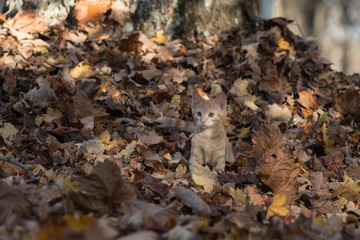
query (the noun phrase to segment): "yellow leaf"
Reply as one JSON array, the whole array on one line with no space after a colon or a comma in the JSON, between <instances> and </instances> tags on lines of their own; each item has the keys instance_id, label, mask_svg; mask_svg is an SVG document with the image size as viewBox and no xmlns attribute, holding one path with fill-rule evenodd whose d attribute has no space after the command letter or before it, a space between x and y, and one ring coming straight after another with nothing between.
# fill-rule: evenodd
<instances>
[{"instance_id":1,"label":"yellow leaf","mask_svg":"<svg viewBox=\"0 0 360 240\"><path fill-rule=\"evenodd\" d=\"M127 145L125 149L121 150L120 152L115 155L114 154L114 159L118 159L124 157L125 160L128 160L130 157L132 153L135 149L137 145L137 141L133 141Z\"/></svg>"},{"instance_id":2,"label":"yellow leaf","mask_svg":"<svg viewBox=\"0 0 360 240\"><path fill-rule=\"evenodd\" d=\"M325 225L325 220L321 217L323 216L315 216L317 217L313 217L312 221L314 225L316 225L322 227Z\"/></svg>"},{"instance_id":3,"label":"yellow leaf","mask_svg":"<svg viewBox=\"0 0 360 240\"><path fill-rule=\"evenodd\" d=\"M176 107L178 107L180 105L181 101L181 96L176 94L174 95L173 96L171 100L171 103Z\"/></svg>"},{"instance_id":4,"label":"yellow leaf","mask_svg":"<svg viewBox=\"0 0 360 240\"><path fill-rule=\"evenodd\" d=\"M159 44L161 44L165 45L167 41L166 40L165 36L162 34L158 32L156 32L156 37L151 39L153 41Z\"/></svg>"},{"instance_id":5,"label":"yellow leaf","mask_svg":"<svg viewBox=\"0 0 360 240\"><path fill-rule=\"evenodd\" d=\"M44 54L48 53L49 49L47 46L35 46L33 49L34 54L40 53L38 54Z\"/></svg>"},{"instance_id":6,"label":"yellow leaf","mask_svg":"<svg viewBox=\"0 0 360 240\"><path fill-rule=\"evenodd\" d=\"M91 217L86 215L82 215L79 219L72 215L66 214L67 215L63 216L63 220L65 221L67 226L73 230L78 231L84 231L88 229L94 221L94 218Z\"/></svg>"},{"instance_id":7,"label":"yellow leaf","mask_svg":"<svg viewBox=\"0 0 360 240\"><path fill-rule=\"evenodd\" d=\"M273 202L269 207L267 213L267 217L271 217L276 215L280 216L284 216L289 213L289 208L286 204L286 196L284 195L280 195L276 194L274 197Z\"/></svg>"},{"instance_id":8,"label":"yellow leaf","mask_svg":"<svg viewBox=\"0 0 360 240\"><path fill-rule=\"evenodd\" d=\"M290 54L295 55L296 53L293 47L291 46L290 46L289 42L285 41L284 38L280 38L277 43L278 43L278 47L279 46L277 50L280 51L284 50L288 50Z\"/></svg>"},{"instance_id":9,"label":"yellow leaf","mask_svg":"<svg viewBox=\"0 0 360 240\"><path fill-rule=\"evenodd\" d=\"M79 183L71 181L71 176L69 175L67 176L65 176L64 181L64 185L63 189L65 193L66 192L71 189L71 190L75 191L79 191L80 189Z\"/></svg>"},{"instance_id":10,"label":"yellow leaf","mask_svg":"<svg viewBox=\"0 0 360 240\"><path fill-rule=\"evenodd\" d=\"M205 191L205 192L210 193L212 192L214 186L218 186L219 184L218 180L217 179L217 174L215 171L211 171L208 166L203 167L201 166L197 167L194 167L194 171L192 175L192 177L194 181L197 185L202 185Z\"/></svg>"},{"instance_id":11,"label":"yellow leaf","mask_svg":"<svg viewBox=\"0 0 360 240\"><path fill-rule=\"evenodd\" d=\"M335 143L330 139L329 138L328 131L328 127L327 129L326 123L323 123L322 127L323 139L326 147L329 147L333 145Z\"/></svg>"},{"instance_id":12,"label":"yellow leaf","mask_svg":"<svg viewBox=\"0 0 360 240\"><path fill-rule=\"evenodd\" d=\"M344 181L341 183L342 187L340 195L350 201L357 202L360 200L360 187L352 178L345 174L344 175Z\"/></svg>"},{"instance_id":13,"label":"yellow leaf","mask_svg":"<svg viewBox=\"0 0 360 240\"><path fill-rule=\"evenodd\" d=\"M93 70L93 66L88 62L87 61L83 61L76 66L70 70L70 74L71 78L78 79L88 78L88 77L92 76L94 72Z\"/></svg>"},{"instance_id":14,"label":"yellow leaf","mask_svg":"<svg viewBox=\"0 0 360 240\"><path fill-rule=\"evenodd\" d=\"M187 171L187 170L186 166L184 166L180 164L179 164L177 168L176 169L176 173L175 177L178 179L183 177L183 175L185 175Z\"/></svg>"},{"instance_id":15,"label":"yellow leaf","mask_svg":"<svg viewBox=\"0 0 360 240\"><path fill-rule=\"evenodd\" d=\"M242 139L247 138L250 131L250 127L245 127L241 128L237 136L238 138Z\"/></svg>"},{"instance_id":16,"label":"yellow leaf","mask_svg":"<svg viewBox=\"0 0 360 240\"><path fill-rule=\"evenodd\" d=\"M12 141L15 134L19 132L14 126L10 123L5 122L0 129L0 135L6 140Z\"/></svg>"},{"instance_id":17,"label":"yellow leaf","mask_svg":"<svg viewBox=\"0 0 360 240\"><path fill-rule=\"evenodd\" d=\"M241 202L245 203L246 199L246 195L242 190L238 188L235 190L234 188L230 187L229 189L229 193L234 200L234 201Z\"/></svg>"},{"instance_id":18,"label":"yellow leaf","mask_svg":"<svg viewBox=\"0 0 360 240\"><path fill-rule=\"evenodd\" d=\"M43 117L43 120L47 123L49 123L56 119L58 119L62 117L62 112L60 110L51 108L49 108L48 107L47 112Z\"/></svg>"},{"instance_id":19,"label":"yellow leaf","mask_svg":"<svg viewBox=\"0 0 360 240\"><path fill-rule=\"evenodd\" d=\"M108 130L107 130L103 132L102 133L99 138L100 141L102 141L102 143L108 145L110 142L110 134Z\"/></svg>"}]
</instances>

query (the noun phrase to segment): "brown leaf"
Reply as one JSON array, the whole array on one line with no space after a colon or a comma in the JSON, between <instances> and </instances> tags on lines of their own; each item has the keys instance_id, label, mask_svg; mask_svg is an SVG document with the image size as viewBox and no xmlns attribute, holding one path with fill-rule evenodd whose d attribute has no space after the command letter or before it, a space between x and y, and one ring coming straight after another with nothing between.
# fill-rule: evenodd
<instances>
[{"instance_id":1,"label":"brown leaf","mask_svg":"<svg viewBox=\"0 0 360 240\"><path fill-rule=\"evenodd\" d=\"M8 185L5 181L0 181L0 224L11 228L15 226L20 219L30 217L31 211L30 205L25 199L19 188Z\"/></svg>"},{"instance_id":2,"label":"brown leaf","mask_svg":"<svg viewBox=\"0 0 360 240\"><path fill-rule=\"evenodd\" d=\"M179 186L175 188L175 196L183 201L189 205L190 207L203 214L208 215L211 213L211 210L208 204L196 194L191 190L186 188L180 187Z\"/></svg>"},{"instance_id":3,"label":"brown leaf","mask_svg":"<svg viewBox=\"0 0 360 240\"><path fill-rule=\"evenodd\" d=\"M299 92L299 98L297 101L304 107L301 107L301 109L302 113L306 116L311 116L316 109L317 105L316 101L312 94L308 91L307 91L303 90L305 91Z\"/></svg>"},{"instance_id":4,"label":"brown leaf","mask_svg":"<svg viewBox=\"0 0 360 240\"><path fill-rule=\"evenodd\" d=\"M21 32L26 33L37 32L35 31L41 32L45 31L48 26L48 24L44 17L38 14L35 10L31 10L29 9L24 11L20 9L15 16L11 21L11 26L15 29Z\"/></svg>"},{"instance_id":5,"label":"brown leaf","mask_svg":"<svg viewBox=\"0 0 360 240\"><path fill-rule=\"evenodd\" d=\"M34 107L44 108L44 107L48 106L48 105L50 101L53 97L54 91L50 86L50 82L48 80L44 80L41 85L39 89L34 88L29 91L26 96L25 99L27 99L32 103Z\"/></svg>"},{"instance_id":6,"label":"brown leaf","mask_svg":"<svg viewBox=\"0 0 360 240\"><path fill-rule=\"evenodd\" d=\"M351 114L355 115L355 117L359 118L360 116L360 95L359 91L353 88L348 88L345 93L342 94L338 93L335 97L334 104L334 108L339 112L343 114Z\"/></svg>"},{"instance_id":7,"label":"brown leaf","mask_svg":"<svg viewBox=\"0 0 360 240\"><path fill-rule=\"evenodd\" d=\"M78 123L81 119L86 117L93 116L95 120L95 121L99 121L101 122L105 120L108 114L107 115L106 109L101 106L97 104L92 102L90 99L86 98L82 92L82 91L78 90L73 98L73 102L68 108L69 120L74 123Z\"/></svg>"},{"instance_id":8,"label":"brown leaf","mask_svg":"<svg viewBox=\"0 0 360 240\"><path fill-rule=\"evenodd\" d=\"M138 186L142 186L147 188L158 194L162 197L164 197L168 194L169 190L170 187L167 185L163 183L162 184L160 179L153 178L150 174L149 174L145 172L137 172L135 178L136 179L135 182Z\"/></svg>"},{"instance_id":9,"label":"brown leaf","mask_svg":"<svg viewBox=\"0 0 360 240\"><path fill-rule=\"evenodd\" d=\"M292 202L296 197L298 186L299 185L297 178L300 171L299 166L295 162L297 154L289 151L289 149L285 147L285 141L279 129L274 125L261 125L260 131L256 132L253 141L255 145L255 153L261 153L260 159L257 165L258 176L267 186L271 187L275 194L285 195L288 204Z\"/></svg>"},{"instance_id":10,"label":"brown leaf","mask_svg":"<svg viewBox=\"0 0 360 240\"><path fill-rule=\"evenodd\" d=\"M342 169L344 157L344 155L342 152L338 152L338 153L329 154L318 158L322 164L323 163L326 166L328 171L333 172L337 177L341 178L343 174L343 169Z\"/></svg>"},{"instance_id":11,"label":"brown leaf","mask_svg":"<svg viewBox=\"0 0 360 240\"><path fill-rule=\"evenodd\" d=\"M106 160L102 163L98 163L94 168L91 174L85 177L76 179L80 187L80 192L71 191L71 196L77 208L87 211L93 212L104 213L109 207L118 206L123 202L130 200L134 197L134 192L121 176L120 170L113 162Z\"/></svg>"}]
</instances>

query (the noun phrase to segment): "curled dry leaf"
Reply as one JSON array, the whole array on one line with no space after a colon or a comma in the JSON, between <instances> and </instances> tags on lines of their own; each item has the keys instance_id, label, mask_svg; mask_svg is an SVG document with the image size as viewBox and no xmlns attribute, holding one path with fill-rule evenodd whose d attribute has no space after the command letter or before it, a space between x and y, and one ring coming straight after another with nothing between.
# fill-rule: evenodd
<instances>
[{"instance_id":1,"label":"curled dry leaf","mask_svg":"<svg viewBox=\"0 0 360 240\"><path fill-rule=\"evenodd\" d=\"M97 121L104 122L108 115L105 108L97 104L92 102L91 100L84 96L83 92L79 90L78 90L73 98L73 102L69 104L68 112L69 116L69 120L74 123L78 123L81 119L86 117L93 116L95 120L95 122Z\"/></svg>"},{"instance_id":2,"label":"curled dry leaf","mask_svg":"<svg viewBox=\"0 0 360 240\"><path fill-rule=\"evenodd\" d=\"M269 110L265 113L272 119L278 121L284 121L289 122L292 116L292 115L287 106L281 107L277 104L275 103L271 105L269 105Z\"/></svg>"},{"instance_id":3,"label":"curled dry leaf","mask_svg":"<svg viewBox=\"0 0 360 240\"><path fill-rule=\"evenodd\" d=\"M37 107L42 108L47 107L50 102L51 99L53 98L54 90L51 88L50 83L48 80L44 80L41 85L39 89L34 88L29 91L26 96L25 99L30 100L28 101L32 102L33 107Z\"/></svg>"},{"instance_id":4,"label":"curled dry leaf","mask_svg":"<svg viewBox=\"0 0 360 240\"><path fill-rule=\"evenodd\" d=\"M94 68L89 62L85 61L84 61L82 62L81 62L73 68L70 70L70 74L71 78L78 79L83 79L91 77L95 72Z\"/></svg>"},{"instance_id":5,"label":"curled dry leaf","mask_svg":"<svg viewBox=\"0 0 360 240\"><path fill-rule=\"evenodd\" d=\"M0 183L0 224L9 227L14 227L20 219L30 217L31 213L30 204L26 200L21 192L19 188L8 185L7 183L1 180Z\"/></svg>"},{"instance_id":6,"label":"curled dry leaf","mask_svg":"<svg viewBox=\"0 0 360 240\"><path fill-rule=\"evenodd\" d=\"M192 177L195 183L199 185L203 186L205 192L210 193L211 193L214 187L219 185L219 183L217 179L217 174L215 171L211 171L209 167L208 166L202 167L203 166L199 166L195 168L194 167L194 172L192 173Z\"/></svg>"},{"instance_id":7,"label":"curled dry leaf","mask_svg":"<svg viewBox=\"0 0 360 240\"><path fill-rule=\"evenodd\" d=\"M211 214L211 210L208 204L190 189L185 188L177 186L175 189L175 196L183 201L187 204L192 208L199 212L199 213L207 215Z\"/></svg>"},{"instance_id":8,"label":"curled dry leaf","mask_svg":"<svg viewBox=\"0 0 360 240\"><path fill-rule=\"evenodd\" d=\"M316 101L311 92L307 91L303 91L299 92L299 98L297 101L302 105L301 109L302 113L306 116L311 116L316 109L317 105Z\"/></svg>"},{"instance_id":9,"label":"curled dry leaf","mask_svg":"<svg viewBox=\"0 0 360 240\"><path fill-rule=\"evenodd\" d=\"M134 192L121 176L120 169L116 165L116 164L106 159L103 163L99 162L94 168L90 175L81 178L77 178L75 181L79 183L80 191L71 191L71 197L75 205L86 212L105 213L110 207L119 207L121 203L131 200L134 196Z\"/></svg>"},{"instance_id":10,"label":"curled dry leaf","mask_svg":"<svg viewBox=\"0 0 360 240\"><path fill-rule=\"evenodd\" d=\"M337 111L343 114L352 114L356 116L354 117L360 118L360 95L359 91L353 88L349 88L345 91L346 92L341 94L339 93L335 96L334 107Z\"/></svg>"},{"instance_id":11,"label":"curled dry leaf","mask_svg":"<svg viewBox=\"0 0 360 240\"><path fill-rule=\"evenodd\" d=\"M253 141L255 145L255 153L259 154L259 160L257 164L257 171L261 181L273 189L274 193L277 194L286 195L288 203L291 203L296 198L298 186L297 178L300 171L299 167L295 162L297 154L296 152L291 152L285 145L285 141L279 129L274 125L262 125L259 131L255 133Z\"/></svg>"}]
</instances>

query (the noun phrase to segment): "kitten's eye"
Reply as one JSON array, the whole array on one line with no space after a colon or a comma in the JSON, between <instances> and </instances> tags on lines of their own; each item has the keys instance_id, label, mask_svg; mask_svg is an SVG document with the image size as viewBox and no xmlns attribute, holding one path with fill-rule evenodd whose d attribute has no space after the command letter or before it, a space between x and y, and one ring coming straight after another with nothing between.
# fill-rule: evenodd
<instances>
[{"instance_id":1,"label":"kitten's eye","mask_svg":"<svg viewBox=\"0 0 360 240\"><path fill-rule=\"evenodd\" d=\"M210 113L207 115L211 118L214 117L214 113L210 112L212 113Z\"/></svg>"},{"instance_id":2,"label":"kitten's eye","mask_svg":"<svg viewBox=\"0 0 360 240\"><path fill-rule=\"evenodd\" d=\"M195 113L197 114L196 115L199 117L201 117L202 113L199 111Z\"/></svg>"}]
</instances>

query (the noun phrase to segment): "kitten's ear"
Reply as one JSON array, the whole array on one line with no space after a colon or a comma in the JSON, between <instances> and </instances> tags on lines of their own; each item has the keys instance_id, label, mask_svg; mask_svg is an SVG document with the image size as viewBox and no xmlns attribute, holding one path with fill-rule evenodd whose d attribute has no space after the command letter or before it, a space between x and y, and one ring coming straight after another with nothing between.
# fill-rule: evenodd
<instances>
[{"instance_id":1,"label":"kitten's ear","mask_svg":"<svg viewBox=\"0 0 360 240\"><path fill-rule=\"evenodd\" d=\"M198 105L201 101L203 101L202 97L200 96L196 90L194 90L192 96L192 105L194 106Z\"/></svg>"},{"instance_id":2,"label":"kitten's ear","mask_svg":"<svg viewBox=\"0 0 360 240\"><path fill-rule=\"evenodd\" d=\"M218 94L214 100L215 103L219 105L221 109L225 109L227 104L226 96L224 92L222 92Z\"/></svg>"}]
</instances>

